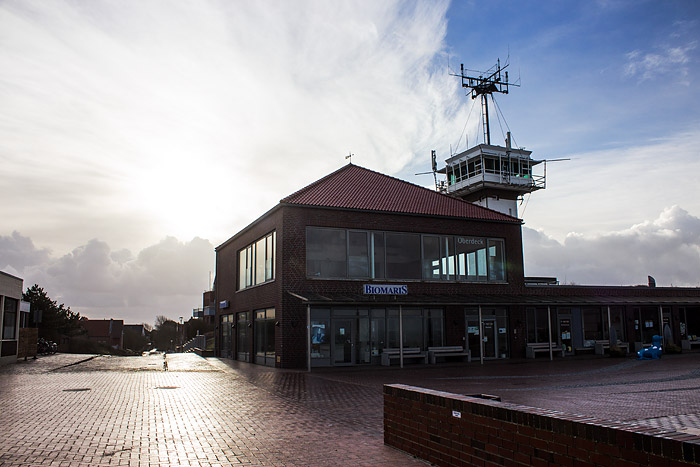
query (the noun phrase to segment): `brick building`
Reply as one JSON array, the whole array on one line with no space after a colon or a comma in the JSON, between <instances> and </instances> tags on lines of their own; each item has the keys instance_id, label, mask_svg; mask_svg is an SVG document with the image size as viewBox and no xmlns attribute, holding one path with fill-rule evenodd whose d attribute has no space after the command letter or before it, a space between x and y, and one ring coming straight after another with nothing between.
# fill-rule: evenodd
<instances>
[{"instance_id":1,"label":"brick building","mask_svg":"<svg viewBox=\"0 0 700 467\"><path fill-rule=\"evenodd\" d=\"M85 331L89 340L103 344L117 350L123 349L124 329L124 324L123 320L106 319L100 320L91 320L83 317L80 321L81 326Z\"/></svg>"},{"instance_id":2,"label":"brick building","mask_svg":"<svg viewBox=\"0 0 700 467\"><path fill-rule=\"evenodd\" d=\"M461 346L470 350L473 358L488 359L523 357L544 349L561 355L593 351L612 340L628 344L631 350L650 344L652 334L665 334L677 345L691 346L700 330L700 288L682 288L561 286L550 280L527 281L523 272L521 221L509 215L350 164L281 200L274 208L216 248L216 311L217 355L255 363L288 368L379 364L386 350L402 347L426 351L428 347Z\"/></svg>"},{"instance_id":3,"label":"brick building","mask_svg":"<svg viewBox=\"0 0 700 467\"><path fill-rule=\"evenodd\" d=\"M18 354L18 348L20 328L20 304L22 296L23 280L7 273L0 271L0 365L16 362Z\"/></svg>"}]
</instances>

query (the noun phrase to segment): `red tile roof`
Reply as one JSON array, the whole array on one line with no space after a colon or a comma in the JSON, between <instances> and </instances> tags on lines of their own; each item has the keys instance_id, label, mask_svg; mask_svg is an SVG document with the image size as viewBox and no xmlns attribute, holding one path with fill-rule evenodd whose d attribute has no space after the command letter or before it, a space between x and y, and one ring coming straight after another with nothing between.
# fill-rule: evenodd
<instances>
[{"instance_id":1,"label":"red tile roof","mask_svg":"<svg viewBox=\"0 0 700 467\"><path fill-rule=\"evenodd\" d=\"M285 204L340 208L363 210L464 218L504 222L520 222L519 219L401 180L351 164L349 164L322 178L281 200L280 203Z\"/></svg>"}]
</instances>

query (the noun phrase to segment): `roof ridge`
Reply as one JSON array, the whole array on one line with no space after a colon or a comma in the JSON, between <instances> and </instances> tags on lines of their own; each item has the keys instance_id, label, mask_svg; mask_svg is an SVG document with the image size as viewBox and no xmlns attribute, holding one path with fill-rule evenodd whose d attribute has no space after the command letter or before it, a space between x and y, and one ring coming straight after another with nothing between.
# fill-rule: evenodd
<instances>
[{"instance_id":1,"label":"roof ridge","mask_svg":"<svg viewBox=\"0 0 700 467\"><path fill-rule=\"evenodd\" d=\"M314 187L325 181L338 173L347 169L351 166L354 166L351 162L317 180L286 196L278 202L283 203L287 202L286 200L290 199L303 193L308 191ZM356 167L362 168L364 167L357 166Z\"/></svg>"},{"instance_id":2,"label":"roof ridge","mask_svg":"<svg viewBox=\"0 0 700 467\"><path fill-rule=\"evenodd\" d=\"M280 204L292 204L305 205L310 204L302 200L306 195L313 196L313 190L343 173L352 169L358 169L354 173L358 171L396 183L412 190L416 190L428 197L433 197L434 200L440 200L453 205L462 205L473 213L467 217L480 218L486 218L501 217L501 221L506 221L522 222L518 218L468 201L445 194L411 182L354 164L349 163L287 196L280 200ZM382 209L375 209L368 209L382 211ZM342 176L339 181L342 185ZM479 216L479 212L484 213Z\"/></svg>"}]
</instances>

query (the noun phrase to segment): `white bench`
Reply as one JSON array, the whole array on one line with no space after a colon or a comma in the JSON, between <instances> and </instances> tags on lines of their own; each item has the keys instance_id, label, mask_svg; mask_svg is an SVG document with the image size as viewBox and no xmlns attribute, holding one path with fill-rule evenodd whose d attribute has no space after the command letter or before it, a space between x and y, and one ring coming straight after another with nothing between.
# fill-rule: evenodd
<instances>
[{"instance_id":1,"label":"white bench","mask_svg":"<svg viewBox=\"0 0 700 467\"><path fill-rule=\"evenodd\" d=\"M390 366L392 360L400 360L400 348L386 348L382 350L381 359L381 364L384 366ZM425 352L421 352L420 348L406 347L403 350L403 357L404 361L408 359L422 359L424 363L428 364L428 357Z\"/></svg>"},{"instance_id":2,"label":"white bench","mask_svg":"<svg viewBox=\"0 0 700 467\"><path fill-rule=\"evenodd\" d=\"M595 340L595 355L604 355L605 349L609 349L610 345L609 340ZM625 354L629 353L629 343L625 342L618 341L617 347L625 349Z\"/></svg>"},{"instance_id":3,"label":"white bench","mask_svg":"<svg viewBox=\"0 0 700 467\"><path fill-rule=\"evenodd\" d=\"M685 339L681 341L682 346L682 350L692 350L693 345L694 346L700 346L700 340L687 340Z\"/></svg>"},{"instance_id":4,"label":"white bench","mask_svg":"<svg viewBox=\"0 0 700 467\"><path fill-rule=\"evenodd\" d=\"M467 361L471 363L471 355L470 350L466 350L466 352L462 346L441 346L437 347L428 347L428 353L429 361L432 365L436 363L437 358L444 357L467 357Z\"/></svg>"},{"instance_id":5,"label":"white bench","mask_svg":"<svg viewBox=\"0 0 700 467\"><path fill-rule=\"evenodd\" d=\"M534 359L536 357L536 353L544 352L549 353L550 345L549 343L528 343L526 349L526 357ZM553 354L560 353L563 358L564 356L564 350L560 347L553 343L552 344L552 350Z\"/></svg>"}]
</instances>

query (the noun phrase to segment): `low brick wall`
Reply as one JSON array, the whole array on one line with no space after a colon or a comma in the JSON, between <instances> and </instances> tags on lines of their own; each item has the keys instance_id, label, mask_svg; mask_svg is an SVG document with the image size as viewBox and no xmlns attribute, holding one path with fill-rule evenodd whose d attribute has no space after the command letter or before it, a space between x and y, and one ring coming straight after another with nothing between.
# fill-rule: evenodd
<instances>
[{"instance_id":1,"label":"low brick wall","mask_svg":"<svg viewBox=\"0 0 700 467\"><path fill-rule=\"evenodd\" d=\"M617 423L530 407L396 384L384 386L384 443L441 466L490 465L557 466L665 466L700 465L700 436L625 423Z\"/></svg>"}]
</instances>

